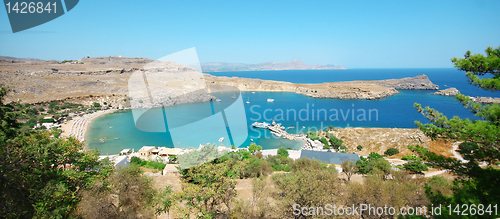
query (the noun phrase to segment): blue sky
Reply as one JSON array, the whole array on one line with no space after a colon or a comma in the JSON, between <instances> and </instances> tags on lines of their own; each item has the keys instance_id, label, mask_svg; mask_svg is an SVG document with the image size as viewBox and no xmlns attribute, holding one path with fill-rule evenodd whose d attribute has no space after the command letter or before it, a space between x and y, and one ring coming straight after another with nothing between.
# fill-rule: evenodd
<instances>
[{"instance_id":1,"label":"blue sky","mask_svg":"<svg viewBox=\"0 0 500 219\"><path fill-rule=\"evenodd\" d=\"M483 53L487 46L500 47L500 14L496 9L500 8L500 1L490 0L462 1L458 0L420 1L383 0L371 1L204 1L140 1L82 0L73 10L50 22L25 31L12 34L6 10L0 10L0 55L7 56L62 60L67 59L79 59L85 56L106 56L123 54L128 57L144 57L155 59L195 46L201 62L237 62L241 63L278 62L298 59L310 64L333 64L351 68L419 68L452 67L450 60L453 56L461 57L468 49L475 53Z\"/></svg>"}]
</instances>

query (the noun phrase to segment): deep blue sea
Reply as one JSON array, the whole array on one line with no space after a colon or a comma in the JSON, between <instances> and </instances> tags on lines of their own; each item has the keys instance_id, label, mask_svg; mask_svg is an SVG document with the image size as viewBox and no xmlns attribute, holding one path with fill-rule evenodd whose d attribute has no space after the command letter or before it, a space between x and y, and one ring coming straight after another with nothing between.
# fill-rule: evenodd
<instances>
[{"instance_id":1,"label":"deep blue sea","mask_svg":"<svg viewBox=\"0 0 500 219\"><path fill-rule=\"evenodd\" d=\"M145 145L189 148L204 143L219 143L219 138L224 137L223 145L234 145L238 147L246 147L251 143L251 139L265 149L277 148L281 145L290 148L301 148L303 141L291 141L273 136L268 130L251 128L251 124L256 121L261 122L277 122L293 129L287 129L289 133L304 133L310 130L324 129L329 126L338 127L377 127L400 128L416 128L415 121L428 122L413 106L415 102L437 109L449 117L457 116L461 118L477 119L470 111L464 108L454 97L431 95L435 91L415 90L401 90L399 94L379 100L346 100L313 98L294 93L274 92L241 92L241 97L233 99L234 93L219 93L213 94L223 101L186 104L151 110L153 114L165 114L165 121L161 119L148 121L147 125L151 126L168 124L168 132L147 132L137 129L131 111L124 111L99 117L90 124L86 139L90 149L96 148L103 154L116 154L123 148L133 148L138 149ZM442 89L454 87L466 95L500 97L499 93L488 92L469 84L464 73L455 69L350 69L346 70L298 70L276 71L218 72L209 73L218 76L232 76L304 83L318 83L338 81L375 80L409 77L425 74ZM226 110L224 115L207 119L219 108L224 108L236 100L242 110ZM180 127L183 122L190 123L194 121L202 121L195 125ZM93 138L109 137L105 144ZM274 99L274 102L267 102L268 98Z\"/></svg>"}]
</instances>

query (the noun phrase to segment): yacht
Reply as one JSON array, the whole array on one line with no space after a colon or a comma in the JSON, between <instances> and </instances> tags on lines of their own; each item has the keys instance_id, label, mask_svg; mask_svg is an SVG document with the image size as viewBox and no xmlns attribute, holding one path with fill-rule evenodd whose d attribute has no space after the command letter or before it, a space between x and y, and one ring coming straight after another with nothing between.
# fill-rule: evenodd
<instances>
[{"instance_id":1,"label":"yacht","mask_svg":"<svg viewBox=\"0 0 500 219\"><path fill-rule=\"evenodd\" d=\"M269 124L265 122L261 123L255 122L251 125L254 125L252 126L258 128L262 128L264 129L269 127Z\"/></svg>"},{"instance_id":2,"label":"yacht","mask_svg":"<svg viewBox=\"0 0 500 219\"><path fill-rule=\"evenodd\" d=\"M274 102L274 99L267 99L267 102Z\"/></svg>"},{"instance_id":3,"label":"yacht","mask_svg":"<svg viewBox=\"0 0 500 219\"><path fill-rule=\"evenodd\" d=\"M249 104L250 104L249 97L246 103Z\"/></svg>"}]
</instances>

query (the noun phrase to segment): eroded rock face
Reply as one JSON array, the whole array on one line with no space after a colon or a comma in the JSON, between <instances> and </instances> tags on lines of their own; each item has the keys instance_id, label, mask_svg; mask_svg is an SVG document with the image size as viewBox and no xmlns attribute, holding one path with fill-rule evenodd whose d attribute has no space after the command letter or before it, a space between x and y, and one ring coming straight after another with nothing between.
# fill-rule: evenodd
<instances>
[{"instance_id":1,"label":"eroded rock face","mask_svg":"<svg viewBox=\"0 0 500 219\"><path fill-rule=\"evenodd\" d=\"M458 95L456 94L460 93L457 89L452 87L453 88L449 88L444 90L440 90L432 94L433 95L438 95L453 96Z\"/></svg>"}]
</instances>

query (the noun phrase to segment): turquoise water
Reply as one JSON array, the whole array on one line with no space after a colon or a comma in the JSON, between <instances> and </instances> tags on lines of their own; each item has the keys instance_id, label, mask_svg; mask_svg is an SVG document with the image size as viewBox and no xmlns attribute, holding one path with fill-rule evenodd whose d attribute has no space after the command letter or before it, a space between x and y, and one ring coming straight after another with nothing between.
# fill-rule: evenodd
<instances>
[{"instance_id":1,"label":"turquoise water","mask_svg":"<svg viewBox=\"0 0 500 219\"><path fill-rule=\"evenodd\" d=\"M246 126L236 126L239 130L231 129L233 139L239 138L245 139L236 147L247 147L251 142L250 138L265 149L270 149L282 146L293 148L299 148L303 145L303 141L291 141L273 136L268 130L260 129L254 129L251 125L254 121L263 122L270 122L275 121L293 129L288 129L288 133L304 133L310 130L317 130L332 126L339 128L344 127L377 127L400 128L416 128L415 121L428 122L425 118L414 109L413 104L417 102L423 105L432 107L450 117L457 116L464 118L476 119L473 114L462 106L454 97L431 95L435 91L415 90L400 90L401 93L381 100L345 100L312 98L300 94L279 92L240 92L244 103L249 100L251 104L243 104L246 115ZM133 148L138 149L145 145L175 147L196 147L203 143L218 143L221 130L213 127L195 127L175 133L166 132L162 133L142 131L136 128L131 111L122 111L118 113L110 114L96 118L90 125L86 138L89 148L101 150L101 154L112 154L117 153L123 148ZM214 93L222 102L212 102L185 104L165 108L170 129L180 126L180 123L197 121L211 115L214 108L222 107L235 100L231 98L235 93ZM486 93L468 84L464 78L462 82L451 78L449 82L445 82L450 76L450 69L425 71L434 83L445 83L449 86L460 87L471 95L494 96L491 92ZM339 74L345 74L346 81L353 77L348 71L325 71L279 71L268 72L267 76L259 71L261 78L279 80L275 74L282 75L281 80L288 79L295 74L301 73L299 77L309 78L306 82L311 83L310 78L328 78L327 74L336 74L335 77L340 77ZM360 73L360 80L367 80L364 76L371 75L369 69ZM151 126L162 125L163 120L153 121L146 123ZM237 72L239 76L252 76L256 72ZM105 144L95 140L95 138L108 137ZM412 69L410 76L420 75L419 71ZM223 144L228 145L232 144L226 135ZM152 110L152 113L162 113L162 108ZM267 102L268 97L276 100L274 102ZM380 74L381 80L389 76ZM216 74L226 75L231 73L225 72ZM303 74L309 74L309 77L304 77ZM403 74L398 78L408 76ZM121 139L114 140L115 136Z\"/></svg>"}]
</instances>

